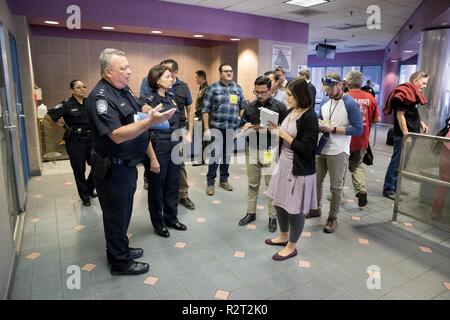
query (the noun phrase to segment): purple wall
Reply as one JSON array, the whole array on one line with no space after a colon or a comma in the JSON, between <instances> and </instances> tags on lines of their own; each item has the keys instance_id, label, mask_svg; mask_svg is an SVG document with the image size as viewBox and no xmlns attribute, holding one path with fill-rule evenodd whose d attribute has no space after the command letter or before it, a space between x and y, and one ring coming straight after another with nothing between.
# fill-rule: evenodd
<instances>
[{"instance_id":1,"label":"purple wall","mask_svg":"<svg viewBox=\"0 0 450 320\"><path fill-rule=\"evenodd\" d=\"M57 1L51 0L6 0L13 14L45 19L53 19L65 21L67 17L66 8L70 5L75 3L81 7L82 21L95 22L101 25L131 25L144 27L179 30L239 37L244 38L254 38L307 44L309 28L308 24L221 10L170 3L152 0L94 0L80 0L76 1L70 0L61 0Z\"/></svg>"},{"instance_id":2,"label":"purple wall","mask_svg":"<svg viewBox=\"0 0 450 320\"><path fill-rule=\"evenodd\" d=\"M382 65L384 60L384 50L378 50L376 51L348 52L346 53L337 53L335 59L332 60L330 59L319 58L314 55L308 55L308 67L334 66L342 66L365 65Z\"/></svg>"},{"instance_id":3,"label":"purple wall","mask_svg":"<svg viewBox=\"0 0 450 320\"><path fill-rule=\"evenodd\" d=\"M441 22L450 22L450 0L424 0L388 45L387 50L386 59L400 59L402 54L403 50L414 49L418 51L419 47L417 40L420 40L420 35L421 31L427 28L441 26ZM413 28L409 28L410 24Z\"/></svg>"},{"instance_id":4,"label":"purple wall","mask_svg":"<svg viewBox=\"0 0 450 320\"><path fill-rule=\"evenodd\" d=\"M69 33L67 29L59 27L51 27L32 25L30 28L32 35L36 36L57 37L66 38L89 39L95 40L118 41L137 42L141 43L158 44L203 47L211 47L226 44L231 44L228 42L224 42L208 40L203 40L183 38L173 37L157 36L129 33L114 32L90 30L70 30Z\"/></svg>"}]
</instances>

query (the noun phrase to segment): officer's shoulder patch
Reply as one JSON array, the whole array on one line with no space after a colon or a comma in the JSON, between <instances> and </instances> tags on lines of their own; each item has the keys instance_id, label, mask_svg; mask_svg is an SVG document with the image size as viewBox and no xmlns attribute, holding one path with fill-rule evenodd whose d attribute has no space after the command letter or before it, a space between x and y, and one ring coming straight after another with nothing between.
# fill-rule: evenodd
<instances>
[{"instance_id":1,"label":"officer's shoulder patch","mask_svg":"<svg viewBox=\"0 0 450 320\"><path fill-rule=\"evenodd\" d=\"M63 107L63 103L61 103L57 104L54 108L55 109L59 109Z\"/></svg>"},{"instance_id":2,"label":"officer's shoulder patch","mask_svg":"<svg viewBox=\"0 0 450 320\"><path fill-rule=\"evenodd\" d=\"M96 104L97 112L97 113L101 115L102 114L106 114L108 109L108 102L106 100L103 99L97 100Z\"/></svg>"}]
</instances>

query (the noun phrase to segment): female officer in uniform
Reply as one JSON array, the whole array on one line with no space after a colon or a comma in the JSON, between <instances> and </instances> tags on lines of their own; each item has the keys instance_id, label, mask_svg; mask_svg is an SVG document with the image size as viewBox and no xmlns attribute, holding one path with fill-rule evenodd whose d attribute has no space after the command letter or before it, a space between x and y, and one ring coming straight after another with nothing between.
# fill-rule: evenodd
<instances>
[{"instance_id":1,"label":"female officer in uniform","mask_svg":"<svg viewBox=\"0 0 450 320\"><path fill-rule=\"evenodd\" d=\"M85 176L86 162L90 165L90 158L92 146L91 130L89 128L88 118L85 95L86 93L86 86L81 80L74 80L70 82L70 88L72 91L72 96L48 111L48 116L55 122L63 116L65 130L64 137L66 149L69 156L71 166L73 170L79 196L84 206L90 206L90 197L96 197L94 190L94 183L91 169L87 180Z\"/></svg>"},{"instance_id":2,"label":"female officer in uniform","mask_svg":"<svg viewBox=\"0 0 450 320\"><path fill-rule=\"evenodd\" d=\"M151 221L156 233L163 237L169 237L170 234L166 227L171 227L175 229L184 231L188 228L178 221L177 214L180 172L180 165L174 163L171 158L172 150L178 142L171 140L171 136L174 131L180 128L179 112L173 93L169 92L174 81L169 70L166 66L157 65L150 69L148 76L148 82L150 89L149 94L143 98L143 101L152 107L162 104L163 108L161 112L176 108L176 112L169 120L170 128L150 128L150 136L151 140L147 154L150 156L143 159L150 168L147 178L149 184L148 201Z\"/></svg>"}]
</instances>

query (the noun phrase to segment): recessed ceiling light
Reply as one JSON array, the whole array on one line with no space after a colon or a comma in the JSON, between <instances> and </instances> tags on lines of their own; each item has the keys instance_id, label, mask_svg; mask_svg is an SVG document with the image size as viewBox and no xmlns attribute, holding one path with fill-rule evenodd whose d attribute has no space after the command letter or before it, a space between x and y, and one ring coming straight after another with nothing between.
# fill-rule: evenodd
<instances>
[{"instance_id":1,"label":"recessed ceiling light","mask_svg":"<svg viewBox=\"0 0 450 320\"><path fill-rule=\"evenodd\" d=\"M303 7L309 7L325 3L335 1L333 0L293 0L289 1L285 1L284 3L288 4L295 5Z\"/></svg>"},{"instance_id":2,"label":"recessed ceiling light","mask_svg":"<svg viewBox=\"0 0 450 320\"><path fill-rule=\"evenodd\" d=\"M421 43L421 41L419 40L416 42Z\"/></svg>"},{"instance_id":3,"label":"recessed ceiling light","mask_svg":"<svg viewBox=\"0 0 450 320\"><path fill-rule=\"evenodd\" d=\"M102 26L102 29L109 30L114 30L115 28L116 27L106 26Z\"/></svg>"},{"instance_id":4,"label":"recessed ceiling light","mask_svg":"<svg viewBox=\"0 0 450 320\"><path fill-rule=\"evenodd\" d=\"M393 59L389 61L392 63L395 63L399 61L395 59Z\"/></svg>"},{"instance_id":5,"label":"recessed ceiling light","mask_svg":"<svg viewBox=\"0 0 450 320\"><path fill-rule=\"evenodd\" d=\"M200 34L196 34L192 36L195 38L202 38L205 36Z\"/></svg>"},{"instance_id":6,"label":"recessed ceiling light","mask_svg":"<svg viewBox=\"0 0 450 320\"><path fill-rule=\"evenodd\" d=\"M407 53L411 53L414 51L410 50L405 50L402 52Z\"/></svg>"},{"instance_id":7,"label":"recessed ceiling light","mask_svg":"<svg viewBox=\"0 0 450 320\"><path fill-rule=\"evenodd\" d=\"M442 26L445 26L449 24L446 22L441 23Z\"/></svg>"},{"instance_id":8,"label":"recessed ceiling light","mask_svg":"<svg viewBox=\"0 0 450 320\"><path fill-rule=\"evenodd\" d=\"M240 41L240 39L238 38L232 38L229 40L234 41Z\"/></svg>"},{"instance_id":9,"label":"recessed ceiling light","mask_svg":"<svg viewBox=\"0 0 450 320\"><path fill-rule=\"evenodd\" d=\"M159 30L152 30L151 33L154 34L160 34L163 32Z\"/></svg>"},{"instance_id":10,"label":"recessed ceiling light","mask_svg":"<svg viewBox=\"0 0 450 320\"><path fill-rule=\"evenodd\" d=\"M59 25L60 23L56 21L44 21L45 24L55 25Z\"/></svg>"}]
</instances>

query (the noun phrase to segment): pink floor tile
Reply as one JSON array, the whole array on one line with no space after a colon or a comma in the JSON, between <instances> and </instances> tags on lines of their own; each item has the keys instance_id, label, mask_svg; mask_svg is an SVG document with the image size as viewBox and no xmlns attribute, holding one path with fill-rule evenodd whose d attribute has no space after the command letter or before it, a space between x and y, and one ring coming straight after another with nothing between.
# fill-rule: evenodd
<instances>
[{"instance_id":1,"label":"pink floor tile","mask_svg":"<svg viewBox=\"0 0 450 320\"><path fill-rule=\"evenodd\" d=\"M311 267L311 263L308 261L306 261L300 260L298 264L299 267L302 268L309 268Z\"/></svg>"},{"instance_id":2,"label":"pink floor tile","mask_svg":"<svg viewBox=\"0 0 450 320\"><path fill-rule=\"evenodd\" d=\"M94 268L95 270L96 265L91 263L88 263L84 265L81 269L82 271L91 272Z\"/></svg>"},{"instance_id":3,"label":"pink floor tile","mask_svg":"<svg viewBox=\"0 0 450 320\"><path fill-rule=\"evenodd\" d=\"M42 219L42 218L37 217L32 219L31 218L30 222L34 223L38 223L43 220Z\"/></svg>"},{"instance_id":4,"label":"pink floor tile","mask_svg":"<svg viewBox=\"0 0 450 320\"><path fill-rule=\"evenodd\" d=\"M37 252L33 252L26 256L27 259L34 260L38 258L41 254L42 253Z\"/></svg>"},{"instance_id":5,"label":"pink floor tile","mask_svg":"<svg viewBox=\"0 0 450 320\"><path fill-rule=\"evenodd\" d=\"M229 296L229 291L219 290L217 290L215 295L214 298L222 300L228 300Z\"/></svg>"},{"instance_id":6,"label":"pink floor tile","mask_svg":"<svg viewBox=\"0 0 450 320\"><path fill-rule=\"evenodd\" d=\"M432 253L432 251L429 247L425 247L421 246L420 249L423 253Z\"/></svg>"},{"instance_id":7,"label":"pink floor tile","mask_svg":"<svg viewBox=\"0 0 450 320\"><path fill-rule=\"evenodd\" d=\"M197 218L196 222L197 221L199 223L203 223L207 220L204 218Z\"/></svg>"},{"instance_id":8,"label":"pink floor tile","mask_svg":"<svg viewBox=\"0 0 450 320\"><path fill-rule=\"evenodd\" d=\"M352 220L355 221L360 221L361 219L361 217L357 216L352 216Z\"/></svg>"},{"instance_id":9,"label":"pink floor tile","mask_svg":"<svg viewBox=\"0 0 450 320\"><path fill-rule=\"evenodd\" d=\"M404 226L406 227L413 228L414 226L412 223L408 222L404 222Z\"/></svg>"},{"instance_id":10,"label":"pink floor tile","mask_svg":"<svg viewBox=\"0 0 450 320\"><path fill-rule=\"evenodd\" d=\"M256 229L256 225L254 224L248 224L246 228L247 229L251 230L255 230Z\"/></svg>"},{"instance_id":11,"label":"pink floor tile","mask_svg":"<svg viewBox=\"0 0 450 320\"><path fill-rule=\"evenodd\" d=\"M186 247L186 243L184 242L177 242L175 245L176 248L178 248L182 249Z\"/></svg>"},{"instance_id":12,"label":"pink floor tile","mask_svg":"<svg viewBox=\"0 0 450 320\"><path fill-rule=\"evenodd\" d=\"M43 197L43 195L41 194L37 194L33 196L33 198L38 199Z\"/></svg>"},{"instance_id":13,"label":"pink floor tile","mask_svg":"<svg viewBox=\"0 0 450 320\"><path fill-rule=\"evenodd\" d=\"M84 229L86 227L83 225L79 225L81 224L77 225L74 227L75 230L80 231Z\"/></svg>"},{"instance_id":14,"label":"pink floor tile","mask_svg":"<svg viewBox=\"0 0 450 320\"><path fill-rule=\"evenodd\" d=\"M301 235L301 237L311 237L312 233L310 232L303 232Z\"/></svg>"},{"instance_id":15,"label":"pink floor tile","mask_svg":"<svg viewBox=\"0 0 450 320\"><path fill-rule=\"evenodd\" d=\"M259 210L263 210L265 207L266 206L258 205L257 206L258 211Z\"/></svg>"},{"instance_id":16,"label":"pink floor tile","mask_svg":"<svg viewBox=\"0 0 450 320\"><path fill-rule=\"evenodd\" d=\"M360 238L359 237L358 241L360 244L365 245L369 245L369 241L368 239Z\"/></svg>"},{"instance_id":17,"label":"pink floor tile","mask_svg":"<svg viewBox=\"0 0 450 320\"><path fill-rule=\"evenodd\" d=\"M159 279L159 278L149 276L149 277L146 278L144 282L144 283L148 285L153 286L156 284Z\"/></svg>"},{"instance_id":18,"label":"pink floor tile","mask_svg":"<svg viewBox=\"0 0 450 320\"><path fill-rule=\"evenodd\" d=\"M450 282L444 282L444 286L448 289L446 290L450 290Z\"/></svg>"},{"instance_id":19,"label":"pink floor tile","mask_svg":"<svg viewBox=\"0 0 450 320\"><path fill-rule=\"evenodd\" d=\"M245 252L239 251L235 251L234 255L232 256L239 258L244 258L246 254Z\"/></svg>"},{"instance_id":20,"label":"pink floor tile","mask_svg":"<svg viewBox=\"0 0 450 320\"><path fill-rule=\"evenodd\" d=\"M221 204L221 201L219 200L213 200L212 203L215 204Z\"/></svg>"}]
</instances>

